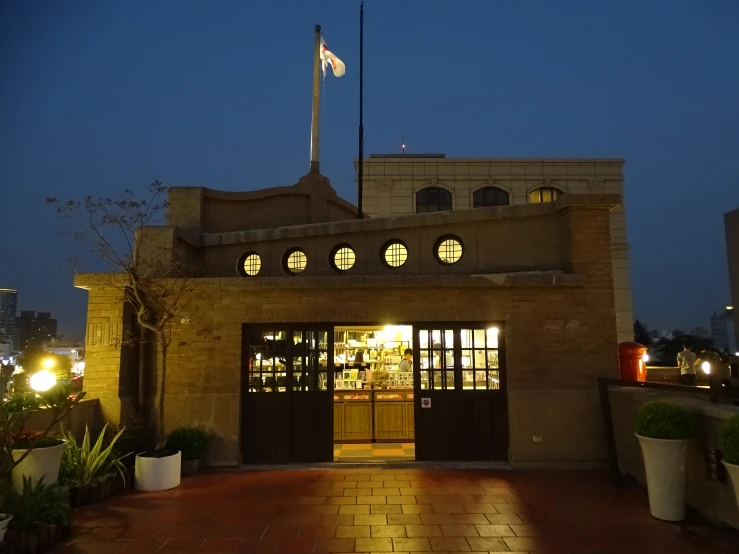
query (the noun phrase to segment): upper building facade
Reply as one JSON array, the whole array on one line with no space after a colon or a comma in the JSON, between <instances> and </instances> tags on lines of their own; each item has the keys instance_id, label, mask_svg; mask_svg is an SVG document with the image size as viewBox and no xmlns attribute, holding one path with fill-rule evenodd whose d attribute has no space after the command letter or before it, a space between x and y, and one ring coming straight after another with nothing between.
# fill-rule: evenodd
<instances>
[{"instance_id":1,"label":"upper building facade","mask_svg":"<svg viewBox=\"0 0 739 554\"><path fill-rule=\"evenodd\" d=\"M16 331L15 327L17 308L17 290L6 288L0 290L0 343L4 344L6 350L14 351L14 346Z\"/></svg>"},{"instance_id":2,"label":"upper building facade","mask_svg":"<svg viewBox=\"0 0 739 554\"><path fill-rule=\"evenodd\" d=\"M554 201L564 194L614 194L623 198L623 159L617 158L610 159L447 158L442 154L411 155L407 154L373 155L363 161L363 212L372 217L390 217L418 213L486 207L545 203ZM611 244L615 303L619 342L633 341L633 315L625 211L622 203L610 213ZM358 164L355 160L355 168L358 176Z\"/></svg>"}]
</instances>

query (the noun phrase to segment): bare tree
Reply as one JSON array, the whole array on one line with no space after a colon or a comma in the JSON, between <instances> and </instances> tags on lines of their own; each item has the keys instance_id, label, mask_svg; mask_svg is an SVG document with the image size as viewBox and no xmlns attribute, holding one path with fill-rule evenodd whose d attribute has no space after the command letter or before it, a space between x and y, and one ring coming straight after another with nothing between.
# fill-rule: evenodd
<instances>
[{"instance_id":1,"label":"bare tree","mask_svg":"<svg viewBox=\"0 0 739 554\"><path fill-rule=\"evenodd\" d=\"M129 189L117 198L86 196L80 201L71 200L63 202L55 198L47 198L46 203L55 209L58 216L71 223L72 229L60 232L85 245L88 250L88 257L97 267L102 262L108 272L97 273L103 284L121 291L125 302L132 307L140 331L139 382L138 407L144 417L149 412L144 405L146 401L143 387L147 365L143 347L148 334L158 346L161 361L158 381L158 416L155 424L157 448L162 448L166 440L164 421L164 406L168 348L172 343L181 311L183 295L190 290L197 273L197 266L178 261L171 244L161 244L151 232L151 228L162 222L168 208L167 189L160 181L148 184L146 197L142 198ZM75 272L79 272L82 261L75 259L73 265Z\"/></svg>"}]
</instances>

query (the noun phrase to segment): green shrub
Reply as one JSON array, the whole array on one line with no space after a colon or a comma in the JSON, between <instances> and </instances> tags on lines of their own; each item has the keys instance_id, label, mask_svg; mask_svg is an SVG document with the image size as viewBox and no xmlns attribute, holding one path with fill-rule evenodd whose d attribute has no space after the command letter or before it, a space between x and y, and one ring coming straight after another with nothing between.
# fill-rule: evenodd
<instances>
[{"instance_id":1,"label":"green shrub","mask_svg":"<svg viewBox=\"0 0 739 554\"><path fill-rule=\"evenodd\" d=\"M650 438L669 440L678 440L691 438L695 434L696 422L694 414L680 406L664 401L654 401L643 404L637 414L636 431L638 435Z\"/></svg>"},{"instance_id":2,"label":"green shrub","mask_svg":"<svg viewBox=\"0 0 739 554\"><path fill-rule=\"evenodd\" d=\"M121 460L131 453L119 455L114 452L115 443L123 433L124 429L119 430L117 434L105 445L107 424L98 436L97 440L93 443L90 436L89 429L86 425L85 434L81 445L78 445L74 435L70 432L68 436L60 470L60 481L73 486L84 486L111 473L118 471L125 481L125 469Z\"/></svg>"},{"instance_id":3,"label":"green shrub","mask_svg":"<svg viewBox=\"0 0 739 554\"><path fill-rule=\"evenodd\" d=\"M30 478L23 476L23 489L20 493L14 489L10 483L5 483L0 494L1 498L0 504L2 511L13 515L10 526L20 531L30 531L39 523L46 523L64 525L69 523L70 517L69 494L67 488L54 485L45 485L42 478L34 484Z\"/></svg>"},{"instance_id":4,"label":"green shrub","mask_svg":"<svg viewBox=\"0 0 739 554\"><path fill-rule=\"evenodd\" d=\"M739 415L735 415L723 424L721 433L722 455L722 459L729 464L739 465Z\"/></svg>"},{"instance_id":5,"label":"green shrub","mask_svg":"<svg viewBox=\"0 0 739 554\"><path fill-rule=\"evenodd\" d=\"M175 430L169 434L166 445L168 449L181 451L182 459L186 461L190 461L200 459L208 451L210 444L210 438L205 431L197 427L186 427L186 426Z\"/></svg>"}]
</instances>

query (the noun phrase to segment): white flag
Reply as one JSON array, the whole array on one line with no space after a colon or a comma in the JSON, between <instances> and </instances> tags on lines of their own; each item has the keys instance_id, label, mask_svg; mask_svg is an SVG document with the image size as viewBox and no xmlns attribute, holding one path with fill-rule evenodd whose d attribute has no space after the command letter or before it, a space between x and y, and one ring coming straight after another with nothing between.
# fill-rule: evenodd
<instances>
[{"instance_id":1,"label":"white flag","mask_svg":"<svg viewBox=\"0 0 739 554\"><path fill-rule=\"evenodd\" d=\"M333 73L336 77L342 77L345 73L345 64L329 50L322 36L321 41L320 56L324 78L326 75L326 67L328 63L331 66Z\"/></svg>"}]
</instances>

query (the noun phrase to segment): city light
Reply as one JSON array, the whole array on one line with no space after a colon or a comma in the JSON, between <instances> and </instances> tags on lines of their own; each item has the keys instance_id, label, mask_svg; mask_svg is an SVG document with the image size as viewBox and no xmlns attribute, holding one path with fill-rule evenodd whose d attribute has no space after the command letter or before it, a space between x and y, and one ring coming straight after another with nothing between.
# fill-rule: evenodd
<instances>
[{"instance_id":1,"label":"city light","mask_svg":"<svg viewBox=\"0 0 739 554\"><path fill-rule=\"evenodd\" d=\"M701 365L701 369L707 374L710 374L711 370L711 366L709 362L708 361L704 361Z\"/></svg>"},{"instance_id":2,"label":"city light","mask_svg":"<svg viewBox=\"0 0 739 554\"><path fill-rule=\"evenodd\" d=\"M49 357L50 358L46 358L42 361L42 365L45 369L49 369L55 365L55 361L53 358Z\"/></svg>"},{"instance_id":3,"label":"city light","mask_svg":"<svg viewBox=\"0 0 739 554\"><path fill-rule=\"evenodd\" d=\"M648 362L650 358L648 354L646 353L644 353L642 357L642 359L645 364L648 363Z\"/></svg>"},{"instance_id":4,"label":"city light","mask_svg":"<svg viewBox=\"0 0 739 554\"><path fill-rule=\"evenodd\" d=\"M57 379L55 374L45 370L41 370L30 377L29 383L32 389L38 392L43 392L52 388L56 383Z\"/></svg>"}]
</instances>

